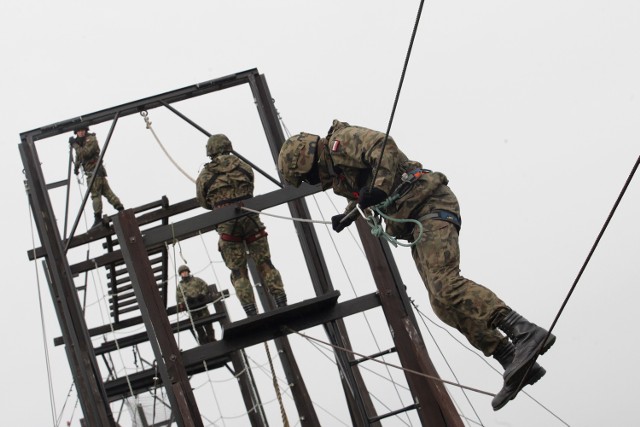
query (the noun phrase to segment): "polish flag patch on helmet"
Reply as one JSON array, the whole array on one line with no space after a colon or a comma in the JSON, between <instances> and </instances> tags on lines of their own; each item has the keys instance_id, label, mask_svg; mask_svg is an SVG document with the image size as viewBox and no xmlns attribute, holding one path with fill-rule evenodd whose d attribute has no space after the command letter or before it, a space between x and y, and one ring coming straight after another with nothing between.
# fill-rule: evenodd
<instances>
[{"instance_id":1,"label":"polish flag patch on helmet","mask_svg":"<svg viewBox=\"0 0 640 427\"><path fill-rule=\"evenodd\" d=\"M333 141L331 151L333 152L337 152L339 149L341 143L339 139L338 141L337 139Z\"/></svg>"}]
</instances>

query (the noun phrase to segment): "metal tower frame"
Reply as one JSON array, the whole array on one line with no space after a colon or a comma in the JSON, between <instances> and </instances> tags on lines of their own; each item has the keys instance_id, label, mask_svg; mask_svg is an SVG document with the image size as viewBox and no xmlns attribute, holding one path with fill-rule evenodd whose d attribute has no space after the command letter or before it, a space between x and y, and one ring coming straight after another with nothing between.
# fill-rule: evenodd
<instances>
[{"instance_id":1,"label":"metal tower frame","mask_svg":"<svg viewBox=\"0 0 640 427\"><path fill-rule=\"evenodd\" d=\"M294 222L313 286L316 298L230 324L224 321L225 314L215 313L209 320L224 322L224 339L179 352L173 335L176 325L169 324L168 317L176 308L166 307L166 285L162 296L154 269L149 254L157 253L176 239L181 240L212 230L216 225L248 213L229 206L166 225L168 217L197 208L194 198L170 206L166 201L123 211L110 220L104 219L105 226L74 237L80 212L67 238L60 235L48 193L49 189L69 184L70 172L67 180L48 184L44 179L35 143L40 140L71 131L79 124L91 125L111 121L112 125L101 155L105 154L110 137L119 118L164 106L209 136L207 131L190 120L170 104L243 84L250 86L272 155L276 162L284 137L265 77L252 69L38 128L21 133L19 147L25 171L27 193L42 246L28 253L30 259L44 258L52 298L61 327L63 341L86 422L90 426L111 426L115 424L109 403L127 395L129 388L120 379L104 381L95 357L114 348L93 349L90 337L106 331L109 325L88 330L72 276L103 266L108 268L111 282L114 328L122 328L141 323L145 323L146 333L119 339L120 347L150 340L163 385L166 389L175 419L179 426L201 426L202 422L187 376L202 371L204 361L210 370L223 366L231 360L237 368L243 365L239 353L245 347L276 338L284 370L296 396L294 400L304 426L315 426L319 423L291 349L285 337L288 333L321 324L333 346L352 349L343 317L381 306L392 332L395 348L403 367L437 377L437 373L430 360L393 257L386 243L374 238L359 220L358 228L375 280L378 292L338 303L339 292L334 290L315 230L309 223ZM377 426L383 418L407 410L416 410L423 425L438 426L462 426L462 422L441 382L409 374L405 375L415 403L389 414L377 415L358 366L361 360L355 360L351 353L336 351L335 355L353 426ZM322 191L318 186L301 185L300 189L286 186L254 167L282 188L244 201L245 207L261 210L287 202L293 217L310 218L304 197ZM140 316L124 320L118 318L117 272L115 265L126 265ZM67 249L105 238L108 253L71 265L66 255ZM130 382L135 392L147 390L154 384L155 371L141 371ZM140 227L162 220L161 225L147 229L142 235ZM252 425L267 425L258 417L250 417ZM246 405L254 401L250 396L243 391ZM68 214L65 214L64 231L66 235ZM166 262L163 271L166 278Z\"/></svg>"}]
</instances>

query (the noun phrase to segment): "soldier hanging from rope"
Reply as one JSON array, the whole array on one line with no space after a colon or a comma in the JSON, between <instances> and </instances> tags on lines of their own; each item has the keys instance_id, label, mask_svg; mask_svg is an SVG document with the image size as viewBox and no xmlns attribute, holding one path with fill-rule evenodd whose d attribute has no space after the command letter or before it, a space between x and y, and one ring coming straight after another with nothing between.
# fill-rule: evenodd
<instances>
[{"instance_id":1,"label":"soldier hanging from rope","mask_svg":"<svg viewBox=\"0 0 640 427\"><path fill-rule=\"evenodd\" d=\"M498 410L514 398L524 385L533 384L545 375L546 370L533 361L537 355L545 353L555 342L555 335L548 335L547 331L528 321L513 310L489 289L461 276L459 267L460 257L458 235L461 225L459 204L444 174L423 169L421 164L410 160L397 146L393 139L380 132L334 120L326 138L304 132L293 136L285 141L279 154L278 168L285 181L297 187L303 180L313 185L321 183L323 190L333 188L334 192L350 200L345 213L332 217L333 230L340 232L358 217L353 214L355 205L365 208L380 206L390 218L386 223L386 232L397 238L413 241L412 256L428 292L432 308L441 320L464 334L471 344L488 356L493 356L504 368L503 387L492 401L493 410ZM423 230L409 222L394 222L394 219L410 219L418 220ZM393 203L378 205L392 196Z\"/></svg>"},{"instance_id":2,"label":"soldier hanging from rope","mask_svg":"<svg viewBox=\"0 0 640 427\"><path fill-rule=\"evenodd\" d=\"M106 170L102 164L96 172L97 163L100 156L100 150L95 133L88 133L89 129L87 125L79 125L74 131L75 137L69 137L69 143L75 152L74 169L74 174L78 176L81 165L83 169L88 183L94 173L96 175L91 188L91 195L94 213L94 221L92 228L100 225L102 214L102 196L104 196L113 207L119 211L125 210L119 199L110 188L107 176Z\"/></svg>"},{"instance_id":3,"label":"soldier hanging from rope","mask_svg":"<svg viewBox=\"0 0 640 427\"><path fill-rule=\"evenodd\" d=\"M226 265L231 271L231 281L242 306L248 316L257 315L254 292L249 279L247 265L247 251L255 262L264 286L273 297L277 307L287 306L287 299L280 273L272 264L266 230L258 214L251 214L217 225L219 237L219 249ZM233 149L231 142L225 135L220 134L209 137L206 147L207 156L212 160L206 164L196 180L196 196L199 203L203 208L212 210L253 197L254 175L251 166L231 153Z\"/></svg>"},{"instance_id":4,"label":"soldier hanging from rope","mask_svg":"<svg viewBox=\"0 0 640 427\"><path fill-rule=\"evenodd\" d=\"M176 300L178 311L187 311L190 317L193 322L211 315L205 303L209 290L207 284L201 279L192 275L189 267L185 265L181 265L178 269L178 273L181 278L176 287ZM205 323L207 324L195 326L198 341L201 345L206 343L215 341L215 334L211 323Z\"/></svg>"}]
</instances>

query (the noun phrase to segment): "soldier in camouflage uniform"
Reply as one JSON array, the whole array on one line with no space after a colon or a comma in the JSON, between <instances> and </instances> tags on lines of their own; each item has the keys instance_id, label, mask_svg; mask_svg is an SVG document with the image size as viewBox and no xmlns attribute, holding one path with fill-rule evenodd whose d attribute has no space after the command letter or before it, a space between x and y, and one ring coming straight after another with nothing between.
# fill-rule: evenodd
<instances>
[{"instance_id":1,"label":"soldier in camouflage uniform","mask_svg":"<svg viewBox=\"0 0 640 427\"><path fill-rule=\"evenodd\" d=\"M257 314L254 294L248 274L247 265L247 252L255 262L264 286L273 297L277 307L287 306L287 299L280 273L272 264L266 230L258 214L251 214L217 225L219 237L219 249L226 265L231 271L231 281L242 306L248 316ZM254 175L251 166L231 153L233 149L230 141L224 134L212 135L208 140L206 151L211 160L203 169L197 178L196 187L196 196L199 203L203 208L211 210L253 197Z\"/></svg>"},{"instance_id":2,"label":"soldier in camouflage uniform","mask_svg":"<svg viewBox=\"0 0 640 427\"><path fill-rule=\"evenodd\" d=\"M505 369L503 387L492 402L494 409L499 409L515 397L522 385L535 383L547 372L537 363L532 365L537 351L546 352L556 340L552 334L546 341L547 331L529 322L509 307L491 290L460 275L458 236L461 224L459 204L456 197L448 186L448 180L444 174L423 169L420 163L408 159L390 136L381 155L385 133L334 120L326 138L304 133L293 136L285 141L279 155L278 166L280 173L288 183L298 187L303 180L311 184L321 184L323 189L333 188L334 192L349 199L345 213L332 217L333 229L338 233L353 222L359 215L348 215L358 203L363 209L379 204L395 193L402 196L384 210L391 218L419 220L425 232L412 248L413 259L427 289L433 310L442 321L459 330L472 344L486 355L495 357ZM386 232L397 238L416 241L420 230L412 224L387 221ZM506 337L497 330L505 332Z\"/></svg>"},{"instance_id":3,"label":"soldier in camouflage uniform","mask_svg":"<svg viewBox=\"0 0 640 427\"><path fill-rule=\"evenodd\" d=\"M100 150L97 139L94 133L88 133L88 126L82 125L74 130L76 137L70 137L69 142L75 152L74 169L74 174L78 176L81 165L83 169L88 183L95 172L96 177L91 188L91 195L95 220L92 227L99 225L101 221L102 211L102 196L104 196L113 207L121 212L124 208L118 197L112 191L108 183L106 169L101 165L97 172L95 171L100 154Z\"/></svg>"},{"instance_id":4,"label":"soldier in camouflage uniform","mask_svg":"<svg viewBox=\"0 0 640 427\"><path fill-rule=\"evenodd\" d=\"M192 276L190 270L186 265L179 266L178 273L181 278L176 289L176 300L178 311L187 311L194 322L211 315L204 301L209 292L208 286L202 279ZM215 335L211 323L207 323L203 325L196 325L195 328L199 344L203 344L215 341Z\"/></svg>"}]
</instances>

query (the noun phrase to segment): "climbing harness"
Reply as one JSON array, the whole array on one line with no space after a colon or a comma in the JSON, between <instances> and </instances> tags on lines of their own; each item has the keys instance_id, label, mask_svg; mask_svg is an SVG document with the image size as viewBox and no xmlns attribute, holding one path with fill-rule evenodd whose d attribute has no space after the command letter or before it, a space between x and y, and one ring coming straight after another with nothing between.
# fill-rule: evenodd
<instances>
[{"instance_id":1,"label":"climbing harness","mask_svg":"<svg viewBox=\"0 0 640 427\"><path fill-rule=\"evenodd\" d=\"M456 214L452 212L445 210L441 210L437 209L432 212L419 218L419 222L420 221L431 219L437 219L448 222L452 223L456 228L459 232L462 222L460 217Z\"/></svg>"},{"instance_id":2,"label":"climbing harness","mask_svg":"<svg viewBox=\"0 0 640 427\"><path fill-rule=\"evenodd\" d=\"M252 243L261 238L268 236L266 229L261 229L256 233L246 237L241 237L223 233L219 235L222 240L230 242L234 242L239 243L244 241L248 244Z\"/></svg>"}]
</instances>

